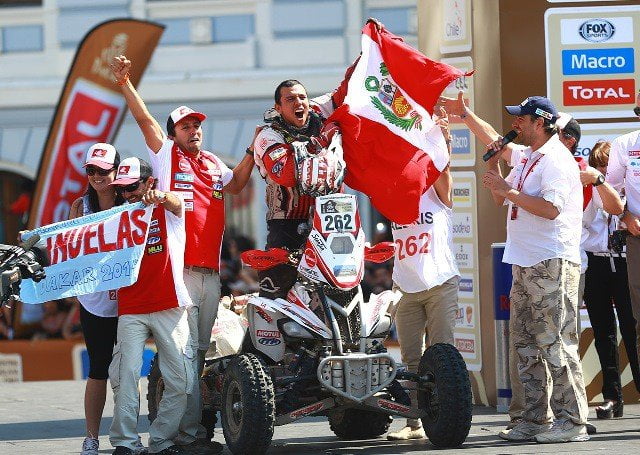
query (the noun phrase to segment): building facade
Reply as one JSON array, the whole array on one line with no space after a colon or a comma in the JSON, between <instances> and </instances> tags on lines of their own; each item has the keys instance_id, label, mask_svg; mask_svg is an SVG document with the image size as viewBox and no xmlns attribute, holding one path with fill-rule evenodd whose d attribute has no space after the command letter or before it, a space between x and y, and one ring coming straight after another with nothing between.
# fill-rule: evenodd
<instances>
[{"instance_id":1,"label":"building facade","mask_svg":"<svg viewBox=\"0 0 640 455\"><path fill-rule=\"evenodd\" d=\"M415 0L29 0L0 0L0 193L0 202L5 210L36 176L49 125L77 46L86 32L99 23L114 18L128 17L159 22L167 27L138 89L151 111L161 123L175 106L184 103L209 115L204 125L204 147L216 153L232 167L241 159L265 110L273 104L273 90L280 81L290 78L302 80L312 97L331 90L340 82L345 69L360 52L360 30L367 17L377 17L391 31L402 36L412 45L417 46L417 21ZM254 172L251 190L239 198L229 198L228 228L255 238L260 247L265 237L263 183L258 174ZM114 143L123 157L146 155L144 141L133 119L128 114ZM0 242L13 241L5 237L20 224L16 216L4 212L0 229ZM371 230L372 218L368 203L362 203L365 228Z\"/></svg>"}]
</instances>

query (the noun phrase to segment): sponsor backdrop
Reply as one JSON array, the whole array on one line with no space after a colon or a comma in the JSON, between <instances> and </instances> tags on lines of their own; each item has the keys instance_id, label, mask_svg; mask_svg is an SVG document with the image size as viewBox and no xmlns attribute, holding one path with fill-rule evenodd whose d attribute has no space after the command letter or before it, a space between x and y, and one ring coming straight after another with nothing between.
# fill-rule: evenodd
<instances>
[{"instance_id":1,"label":"sponsor backdrop","mask_svg":"<svg viewBox=\"0 0 640 455\"><path fill-rule=\"evenodd\" d=\"M474 172L464 171L454 171L453 176L453 199L454 203L453 226L454 255L461 274L458 311L456 318L454 338L455 344L465 360L470 371L480 371L482 366L481 338L479 318L480 310L480 302L478 288L478 269L476 265L478 232L477 231L476 192L476 180Z\"/></svg>"},{"instance_id":2,"label":"sponsor backdrop","mask_svg":"<svg viewBox=\"0 0 640 455\"><path fill-rule=\"evenodd\" d=\"M639 78L636 68L640 42L640 6L609 6L604 7L552 8L546 11L544 16L545 32L547 92L559 110L572 113L575 118L583 119L628 117L635 104Z\"/></svg>"},{"instance_id":3,"label":"sponsor backdrop","mask_svg":"<svg viewBox=\"0 0 640 455\"><path fill-rule=\"evenodd\" d=\"M548 95L561 110L578 117L584 131L578 154L586 156L598 139L610 140L619 135L640 127L632 112L636 94L640 87L636 65L640 56L640 7L637 1L546 1L498 0L489 2L480 0L419 0L418 5L419 47L428 57L444 61L465 71L475 70L473 76L455 80L443 93L452 98L461 89L469 107L503 134L508 131L513 120L504 110L503 105L519 103L529 95ZM487 145L475 139L461 121L452 121L453 140L454 200L455 251L461 274L458 317L456 323L456 345L462 352L472 376L475 403L496 404L496 365L491 244L505 241L505 208L495 206L488 191L475 185L486 169L481 159ZM581 350L589 400L600 400L601 377L590 328L585 328L581 338ZM637 394L631 394L628 369L624 373L626 401L637 399Z\"/></svg>"}]
</instances>

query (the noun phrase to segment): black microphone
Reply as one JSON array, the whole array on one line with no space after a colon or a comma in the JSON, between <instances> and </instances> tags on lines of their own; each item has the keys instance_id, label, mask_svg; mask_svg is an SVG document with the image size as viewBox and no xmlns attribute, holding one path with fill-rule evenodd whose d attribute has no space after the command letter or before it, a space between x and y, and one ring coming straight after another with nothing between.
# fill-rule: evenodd
<instances>
[{"instance_id":1,"label":"black microphone","mask_svg":"<svg viewBox=\"0 0 640 455\"><path fill-rule=\"evenodd\" d=\"M502 150L502 148L513 141L519 134L514 130L510 130L502 139L502 145L499 150L489 149L482 157L483 161L486 162Z\"/></svg>"}]
</instances>

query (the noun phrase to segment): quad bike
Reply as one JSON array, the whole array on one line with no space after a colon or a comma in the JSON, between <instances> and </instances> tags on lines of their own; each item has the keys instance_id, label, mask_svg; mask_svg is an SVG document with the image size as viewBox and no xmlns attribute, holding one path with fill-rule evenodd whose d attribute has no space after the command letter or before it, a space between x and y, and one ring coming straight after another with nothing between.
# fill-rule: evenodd
<instances>
[{"instance_id":1,"label":"quad bike","mask_svg":"<svg viewBox=\"0 0 640 455\"><path fill-rule=\"evenodd\" d=\"M243 314L248 327L240 347L233 354L207 360L203 381L206 385L205 409L209 428L214 412L220 411L225 442L233 454L264 454L270 445L275 425L284 425L309 415L327 415L332 431L341 439L364 439L377 437L387 432L393 415L421 419L430 442L437 447L458 447L464 442L470 430L472 404L470 383L465 363L456 348L447 344L435 344L424 351L417 374L408 372L388 353L383 343L391 328L393 308L400 297L396 292L385 291L364 302L360 285L364 270L364 260L382 262L394 256L393 244L388 242L371 247L366 246L354 195L332 194L316 198L312 224L306 244L300 251L290 252L282 249L252 250L242 254L242 262L260 271L285 262L297 266L299 278L284 300L250 296Z\"/></svg>"}]
</instances>

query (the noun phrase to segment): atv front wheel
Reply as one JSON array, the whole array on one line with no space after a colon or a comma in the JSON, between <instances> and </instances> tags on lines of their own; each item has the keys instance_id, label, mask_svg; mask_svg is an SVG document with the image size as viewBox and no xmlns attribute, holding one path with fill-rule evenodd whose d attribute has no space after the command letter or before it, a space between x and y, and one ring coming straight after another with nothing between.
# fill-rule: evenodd
<instances>
[{"instance_id":1,"label":"atv front wheel","mask_svg":"<svg viewBox=\"0 0 640 455\"><path fill-rule=\"evenodd\" d=\"M470 430L472 415L472 399L471 386L465 362L456 348L450 344L440 343L429 347L424 353L419 364L418 373L421 377L428 376L433 380L418 386L418 407L426 412L426 416L421 418L425 432L431 443L437 447L452 448L460 446L465 440Z\"/></svg>"},{"instance_id":2,"label":"atv front wheel","mask_svg":"<svg viewBox=\"0 0 640 455\"><path fill-rule=\"evenodd\" d=\"M270 376L258 357L250 353L236 356L225 369L222 396L221 414L223 431L226 443L230 451L234 454L264 454L269 447L273 436L275 419L275 401L274 390Z\"/></svg>"},{"instance_id":3,"label":"atv front wheel","mask_svg":"<svg viewBox=\"0 0 640 455\"><path fill-rule=\"evenodd\" d=\"M338 438L345 440L364 439L370 439L375 438L387 432L392 421L392 417L383 413L359 409L346 409L339 411L333 412L329 414L329 420L330 428Z\"/></svg>"}]
</instances>

